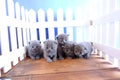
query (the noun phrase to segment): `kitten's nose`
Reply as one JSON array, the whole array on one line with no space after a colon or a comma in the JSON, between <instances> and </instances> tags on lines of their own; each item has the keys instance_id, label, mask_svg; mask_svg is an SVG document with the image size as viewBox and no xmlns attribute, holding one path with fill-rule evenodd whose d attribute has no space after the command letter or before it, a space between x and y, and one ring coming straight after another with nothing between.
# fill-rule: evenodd
<instances>
[{"instance_id":1,"label":"kitten's nose","mask_svg":"<svg viewBox=\"0 0 120 80\"><path fill-rule=\"evenodd\" d=\"M49 53L52 51L49 49L48 52Z\"/></svg>"},{"instance_id":2,"label":"kitten's nose","mask_svg":"<svg viewBox=\"0 0 120 80\"><path fill-rule=\"evenodd\" d=\"M34 51L37 52L40 50L35 48Z\"/></svg>"},{"instance_id":3,"label":"kitten's nose","mask_svg":"<svg viewBox=\"0 0 120 80\"><path fill-rule=\"evenodd\" d=\"M67 41L65 40L62 42L65 43Z\"/></svg>"}]
</instances>

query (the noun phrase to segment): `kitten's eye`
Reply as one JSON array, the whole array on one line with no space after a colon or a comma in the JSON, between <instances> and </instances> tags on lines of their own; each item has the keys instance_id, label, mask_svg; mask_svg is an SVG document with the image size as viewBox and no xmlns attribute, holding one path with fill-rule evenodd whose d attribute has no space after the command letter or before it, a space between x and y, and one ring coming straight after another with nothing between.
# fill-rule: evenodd
<instances>
[{"instance_id":1,"label":"kitten's eye","mask_svg":"<svg viewBox=\"0 0 120 80\"><path fill-rule=\"evenodd\" d=\"M82 54L82 52L79 53Z\"/></svg>"},{"instance_id":2,"label":"kitten's eye","mask_svg":"<svg viewBox=\"0 0 120 80\"><path fill-rule=\"evenodd\" d=\"M85 47L84 50L87 50Z\"/></svg>"},{"instance_id":3,"label":"kitten's eye","mask_svg":"<svg viewBox=\"0 0 120 80\"><path fill-rule=\"evenodd\" d=\"M64 40L67 41L67 38Z\"/></svg>"},{"instance_id":4,"label":"kitten's eye","mask_svg":"<svg viewBox=\"0 0 120 80\"><path fill-rule=\"evenodd\" d=\"M53 47L50 48L53 49Z\"/></svg>"},{"instance_id":5,"label":"kitten's eye","mask_svg":"<svg viewBox=\"0 0 120 80\"><path fill-rule=\"evenodd\" d=\"M31 47L34 48L34 46Z\"/></svg>"},{"instance_id":6,"label":"kitten's eye","mask_svg":"<svg viewBox=\"0 0 120 80\"><path fill-rule=\"evenodd\" d=\"M74 51L74 53L77 53L77 51Z\"/></svg>"},{"instance_id":7,"label":"kitten's eye","mask_svg":"<svg viewBox=\"0 0 120 80\"><path fill-rule=\"evenodd\" d=\"M48 49L48 47L45 48Z\"/></svg>"},{"instance_id":8,"label":"kitten's eye","mask_svg":"<svg viewBox=\"0 0 120 80\"><path fill-rule=\"evenodd\" d=\"M38 48L38 46L35 47Z\"/></svg>"},{"instance_id":9,"label":"kitten's eye","mask_svg":"<svg viewBox=\"0 0 120 80\"><path fill-rule=\"evenodd\" d=\"M68 52L68 49L66 49L66 52Z\"/></svg>"}]
</instances>

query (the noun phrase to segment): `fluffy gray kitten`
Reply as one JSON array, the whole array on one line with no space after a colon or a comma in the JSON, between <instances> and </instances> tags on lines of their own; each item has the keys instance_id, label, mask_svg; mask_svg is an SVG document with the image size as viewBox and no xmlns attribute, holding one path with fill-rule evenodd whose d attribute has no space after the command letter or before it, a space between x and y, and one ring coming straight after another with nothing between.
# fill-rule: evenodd
<instances>
[{"instance_id":1,"label":"fluffy gray kitten","mask_svg":"<svg viewBox=\"0 0 120 80\"><path fill-rule=\"evenodd\" d=\"M68 36L70 35L66 34L58 34L60 35L56 36L56 39L58 42L57 55L58 59L62 60L62 58L63 60L65 56L66 57L62 47L65 43L66 42L68 41Z\"/></svg>"},{"instance_id":2,"label":"fluffy gray kitten","mask_svg":"<svg viewBox=\"0 0 120 80\"><path fill-rule=\"evenodd\" d=\"M57 48L58 44L57 41L53 40L47 40L45 41L44 42L44 57L47 61L48 62L52 62L57 60Z\"/></svg>"},{"instance_id":3,"label":"fluffy gray kitten","mask_svg":"<svg viewBox=\"0 0 120 80\"><path fill-rule=\"evenodd\" d=\"M41 59L39 58L43 57L43 50L41 46L41 42L37 40L32 40L32 42L31 40L26 48L27 48L27 56L34 60L37 59Z\"/></svg>"},{"instance_id":4,"label":"fluffy gray kitten","mask_svg":"<svg viewBox=\"0 0 120 80\"><path fill-rule=\"evenodd\" d=\"M66 41L63 47L63 50L68 58L72 59L76 58L76 55L74 53L74 48L75 42L71 41L67 41L67 43Z\"/></svg>"},{"instance_id":5,"label":"fluffy gray kitten","mask_svg":"<svg viewBox=\"0 0 120 80\"><path fill-rule=\"evenodd\" d=\"M74 51L75 55L79 57L79 58L83 58L82 57L87 59L91 57L90 56L93 50L92 45L90 42L82 42L78 44L75 44L74 49Z\"/></svg>"}]
</instances>

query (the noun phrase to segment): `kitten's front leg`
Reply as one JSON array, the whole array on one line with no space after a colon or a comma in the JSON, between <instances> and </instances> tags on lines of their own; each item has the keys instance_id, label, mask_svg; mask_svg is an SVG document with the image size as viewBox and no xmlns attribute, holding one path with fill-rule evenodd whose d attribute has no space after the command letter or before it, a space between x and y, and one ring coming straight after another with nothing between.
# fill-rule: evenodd
<instances>
[{"instance_id":1,"label":"kitten's front leg","mask_svg":"<svg viewBox=\"0 0 120 80\"><path fill-rule=\"evenodd\" d=\"M36 55L35 59L36 57L36 61L37 60L41 58L40 55Z\"/></svg>"},{"instance_id":2,"label":"kitten's front leg","mask_svg":"<svg viewBox=\"0 0 120 80\"><path fill-rule=\"evenodd\" d=\"M35 60L36 59L34 53L29 53L29 57L33 60Z\"/></svg>"},{"instance_id":3,"label":"kitten's front leg","mask_svg":"<svg viewBox=\"0 0 120 80\"><path fill-rule=\"evenodd\" d=\"M80 58L84 57L83 56L79 54L78 57Z\"/></svg>"},{"instance_id":4,"label":"kitten's front leg","mask_svg":"<svg viewBox=\"0 0 120 80\"><path fill-rule=\"evenodd\" d=\"M48 57L46 57L47 62L52 62L52 60Z\"/></svg>"},{"instance_id":5,"label":"kitten's front leg","mask_svg":"<svg viewBox=\"0 0 120 80\"><path fill-rule=\"evenodd\" d=\"M63 60L64 59L61 52L58 52L58 56L59 60Z\"/></svg>"},{"instance_id":6,"label":"kitten's front leg","mask_svg":"<svg viewBox=\"0 0 120 80\"><path fill-rule=\"evenodd\" d=\"M57 60L57 56L55 55L53 59L53 61L56 61Z\"/></svg>"},{"instance_id":7,"label":"kitten's front leg","mask_svg":"<svg viewBox=\"0 0 120 80\"><path fill-rule=\"evenodd\" d=\"M89 59L90 57L90 53L86 53L84 56L85 59Z\"/></svg>"},{"instance_id":8,"label":"kitten's front leg","mask_svg":"<svg viewBox=\"0 0 120 80\"><path fill-rule=\"evenodd\" d=\"M30 58L33 60L37 59L33 56L31 55L30 55Z\"/></svg>"}]
</instances>

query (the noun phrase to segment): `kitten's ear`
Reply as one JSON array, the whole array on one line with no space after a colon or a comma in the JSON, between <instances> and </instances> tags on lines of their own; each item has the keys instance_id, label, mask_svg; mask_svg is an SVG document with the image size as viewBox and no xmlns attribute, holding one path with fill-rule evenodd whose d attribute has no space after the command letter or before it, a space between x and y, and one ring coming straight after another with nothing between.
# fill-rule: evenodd
<instances>
[{"instance_id":1,"label":"kitten's ear","mask_svg":"<svg viewBox=\"0 0 120 80\"><path fill-rule=\"evenodd\" d=\"M30 41L27 43L30 44Z\"/></svg>"},{"instance_id":2,"label":"kitten's ear","mask_svg":"<svg viewBox=\"0 0 120 80\"><path fill-rule=\"evenodd\" d=\"M72 44L72 45L74 49L75 44Z\"/></svg>"},{"instance_id":3,"label":"kitten's ear","mask_svg":"<svg viewBox=\"0 0 120 80\"><path fill-rule=\"evenodd\" d=\"M95 44L92 42L89 43L93 46Z\"/></svg>"},{"instance_id":4,"label":"kitten's ear","mask_svg":"<svg viewBox=\"0 0 120 80\"><path fill-rule=\"evenodd\" d=\"M58 34L55 38L55 40L58 40Z\"/></svg>"},{"instance_id":5,"label":"kitten's ear","mask_svg":"<svg viewBox=\"0 0 120 80\"><path fill-rule=\"evenodd\" d=\"M38 42L41 44L41 41Z\"/></svg>"},{"instance_id":6,"label":"kitten's ear","mask_svg":"<svg viewBox=\"0 0 120 80\"><path fill-rule=\"evenodd\" d=\"M56 44L58 44L58 42L56 41L53 42Z\"/></svg>"},{"instance_id":7,"label":"kitten's ear","mask_svg":"<svg viewBox=\"0 0 120 80\"><path fill-rule=\"evenodd\" d=\"M69 36L69 34L65 34L68 36Z\"/></svg>"},{"instance_id":8,"label":"kitten's ear","mask_svg":"<svg viewBox=\"0 0 120 80\"><path fill-rule=\"evenodd\" d=\"M78 43L74 43L74 46L78 45L76 44Z\"/></svg>"},{"instance_id":9,"label":"kitten's ear","mask_svg":"<svg viewBox=\"0 0 120 80\"><path fill-rule=\"evenodd\" d=\"M62 48L65 48L65 46L62 46Z\"/></svg>"},{"instance_id":10,"label":"kitten's ear","mask_svg":"<svg viewBox=\"0 0 120 80\"><path fill-rule=\"evenodd\" d=\"M45 44L46 42L47 41L42 42Z\"/></svg>"}]
</instances>

